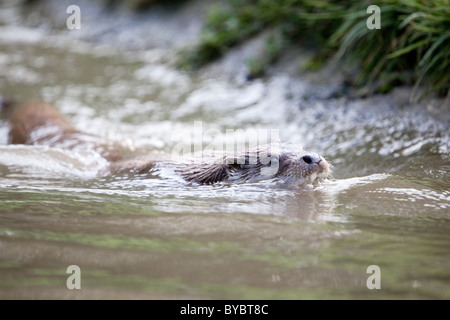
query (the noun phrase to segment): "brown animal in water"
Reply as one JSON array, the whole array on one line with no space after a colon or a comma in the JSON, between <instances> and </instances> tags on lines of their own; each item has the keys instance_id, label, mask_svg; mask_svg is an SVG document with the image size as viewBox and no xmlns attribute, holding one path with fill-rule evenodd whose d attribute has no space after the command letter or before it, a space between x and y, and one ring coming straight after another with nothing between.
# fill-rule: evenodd
<instances>
[{"instance_id":1,"label":"brown animal in water","mask_svg":"<svg viewBox=\"0 0 450 320\"><path fill-rule=\"evenodd\" d=\"M209 184L219 182L249 182L273 179L284 181L293 181L300 184L313 183L327 178L330 172L330 166L324 158L317 154L308 152L294 144L288 143L275 143L244 150L238 153L220 153L204 154L187 159L176 161L166 157L158 157L151 155L129 158L130 150L120 144L107 141L97 136L78 131L53 105L42 102L30 102L20 105L13 105L13 103L3 101L3 107L9 111L9 144L44 145L72 150L89 149L95 150L110 163L109 172L113 174L127 172L144 173L150 170L155 166L171 165L185 180L202 184Z\"/></svg>"}]
</instances>

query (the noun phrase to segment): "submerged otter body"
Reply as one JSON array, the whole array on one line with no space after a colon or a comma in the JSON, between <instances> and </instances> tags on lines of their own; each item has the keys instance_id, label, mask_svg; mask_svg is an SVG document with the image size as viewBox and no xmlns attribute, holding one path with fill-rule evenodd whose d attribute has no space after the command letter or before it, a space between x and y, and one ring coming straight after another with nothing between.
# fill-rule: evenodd
<instances>
[{"instance_id":1,"label":"submerged otter body","mask_svg":"<svg viewBox=\"0 0 450 320\"><path fill-rule=\"evenodd\" d=\"M45 145L73 150L90 149L97 151L109 162L109 174L115 174L128 172L145 173L156 167L167 166L173 167L175 172L187 181L202 184L211 184L219 182L237 183L258 181L270 179L293 182L300 184L311 184L327 178L330 172L330 166L324 158L315 153L307 152L300 146L290 143L275 143L259 146L234 153L220 152L196 155L178 160L174 160L164 156L157 156L152 154L131 158L126 156L132 151L120 144L104 141L100 137L80 132L55 108L47 103L39 102L31 102L12 108L9 115L9 144Z\"/></svg>"},{"instance_id":2,"label":"submerged otter body","mask_svg":"<svg viewBox=\"0 0 450 320\"><path fill-rule=\"evenodd\" d=\"M253 182L272 179L285 182L294 182L300 184L312 183L327 178L330 172L330 166L325 159L316 153L306 152L301 146L291 143L283 143L279 142L246 149L240 152L236 153L217 152L210 155L206 155L202 154L189 160L182 165L177 165L175 171L181 175L185 180L205 184L220 182L240 183L245 182Z\"/></svg>"},{"instance_id":3,"label":"submerged otter body","mask_svg":"<svg viewBox=\"0 0 450 320\"><path fill-rule=\"evenodd\" d=\"M92 149L101 154L104 158L110 162L116 162L123 159L127 151L125 147L110 141L105 141L97 136L81 132L74 127L63 114L62 114L53 106L44 102L37 101L12 106L8 106L9 117L8 118L10 128L7 141L11 144L40 145L45 145L64 149L77 150L87 150Z\"/></svg>"}]
</instances>

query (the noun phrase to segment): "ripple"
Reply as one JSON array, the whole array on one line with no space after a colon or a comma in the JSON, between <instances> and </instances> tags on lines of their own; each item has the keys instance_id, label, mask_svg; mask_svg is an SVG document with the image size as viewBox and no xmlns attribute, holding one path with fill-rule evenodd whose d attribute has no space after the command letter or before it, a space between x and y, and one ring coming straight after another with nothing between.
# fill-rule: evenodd
<instances>
[{"instance_id":1,"label":"ripple","mask_svg":"<svg viewBox=\"0 0 450 320\"><path fill-rule=\"evenodd\" d=\"M50 178L73 177L88 179L97 176L101 170L107 169L107 161L94 151L76 151L66 150L44 146L7 145L8 146L0 146L0 166L6 166L10 171L23 174L24 177L35 178Z\"/></svg>"}]
</instances>

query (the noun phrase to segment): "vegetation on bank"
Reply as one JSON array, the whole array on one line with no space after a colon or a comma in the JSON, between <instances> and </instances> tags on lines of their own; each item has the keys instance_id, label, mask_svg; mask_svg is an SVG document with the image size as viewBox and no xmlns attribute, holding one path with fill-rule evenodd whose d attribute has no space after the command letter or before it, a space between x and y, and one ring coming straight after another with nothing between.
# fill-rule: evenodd
<instances>
[{"instance_id":1,"label":"vegetation on bank","mask_svg":"<svg viewBox=\"0 0 450 320\"><path fill-rule=\"evenodd\" d=\"M262 52L248 62L250 77L262 77L269 66L276 62L279 56L289 47L303 45L319 48L315 57L302 68L311 69L318 69L329 57L336 56L345 63L360 66L357 75L351 79L353 85L366 88L376 85L379 91L385 92L397 84L414 84L414 92L420 86L426 86L443 96L449 92L450 72L450 0L382 0L378 1L324 0L229 0L211 7L207 16L205 25L197 46L188 52L184 52L180 61L180 66L192 69L197 69L225 54L228 50L267 29L271 33ZM367 12L368 6L374 4L381 8L381 29L368 29L366 23L371 14Z\"/></svg>"},{"instance_id":2,"label":"vegetation on bank","mask_svg":"<svg viewBox=\"0 0 450 320\"><path fill-rule=\"evenodd\" d=\"M450 0L276 0L223 0L214 2L207 14L205 25L196 46L180 53L179 67L195 70L224 55L232 48L264 31L269 33L264 47L257 55L248 61L249 79L264 76L268 70L288 48L299 46L314 48L316 53L308 62L298 68L304 70L318 70L329 58L336 57L345 65L358 68L348 81L356 87L384 92L399 84L414 84L413 97L421 86L442 96L449 94L450 89ZM190 0L98 0L111 7L125 7L137 11L143 10L156 5L182 5ZM377 5L381 10L381 29L368 29L366 23L371 14L366 11L370 5ZM26 3L37 2L40 0L21 0Z\"/></svg>"}]
</instances>

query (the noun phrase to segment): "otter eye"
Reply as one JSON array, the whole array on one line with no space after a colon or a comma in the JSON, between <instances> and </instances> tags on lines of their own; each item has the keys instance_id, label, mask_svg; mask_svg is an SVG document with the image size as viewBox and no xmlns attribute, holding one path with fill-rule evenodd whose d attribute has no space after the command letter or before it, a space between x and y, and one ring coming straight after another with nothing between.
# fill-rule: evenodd
<instances>
[{"instance_id":1,"label":"otter eye","mask_svg":"<svg viewBox=\"0 0 450 320\"><path fill-rule=\"evenodd\" d=\"M304 156L301 158L304 162L308 164L312 163L312 158L310 156L306 155L307 156Z\"/></svg>"}]
</instances>

